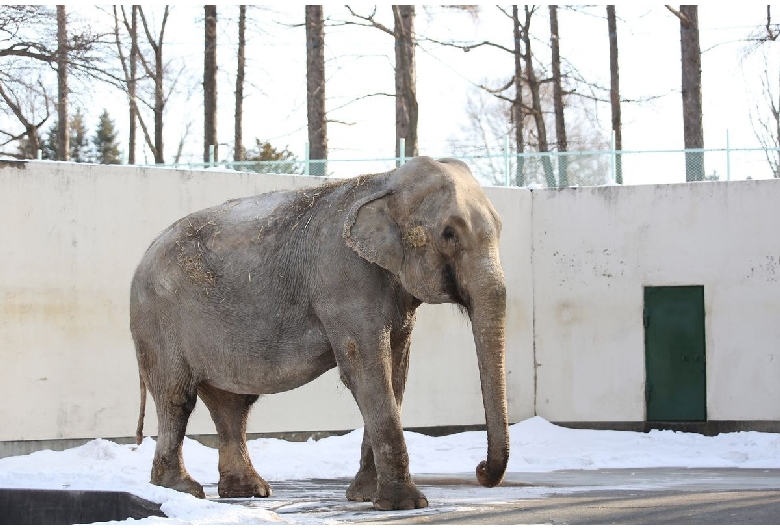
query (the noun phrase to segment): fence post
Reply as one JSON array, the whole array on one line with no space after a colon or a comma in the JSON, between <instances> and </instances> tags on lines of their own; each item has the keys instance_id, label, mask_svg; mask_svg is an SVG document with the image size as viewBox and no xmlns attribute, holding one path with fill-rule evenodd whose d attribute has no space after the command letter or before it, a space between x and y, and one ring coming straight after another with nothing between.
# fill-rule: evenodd
<instances>
[{"instance_id":1,"label":"fence post","mask_svg":"<svg viewBox=\"0 0 780 530\"><path fill-rule=\"evenodd\" d=\"M304 146L304 175L310 175L310 145L307 141Z\"/></svg>"},{"instance_id":2,"label":"fence post","mask_svg":"<svg viewBox=\"0 0 780 530\"><path fill-rule=\"evenodd\" d=\"M399 138L399 166L404 164L406 160L405 159L405 138Z\"/></svg>"},{"instance_id":3,"label":"fence post","mask_svg":"<svg viewBox=\"0 0 780 530\"><path fill-rule=\"evenodd\" d=\"M43 150L39 149L37 151L37 160L42 160L42 151Z\"/></svg>"},{"instance_id":4,"label":"fence post","mask_svg":"<svg viewBox=\"0 0 780 530\"><path fill-rule=\"evenodd\" d=\"M510 170L509 147L509 141L508 136L504 136L504 158L505 180L505 186L509 188L510 182Z\"/></svg>"},{"instance_id":5,"label":"fence post","mask_svg":"<svg viewBox=\"0 0 780 530\"><path fill-rule=\"evenodd\" d=\"M726 129L726 151L727 173L727 181L730 181L730 148L729 135L729 131L730 130Z\"/></svg>"},{"instance_id":6,"label":"fence post","mask_svg":"<svg viewBox=\"0 0 780 530\"><path fill-rule=\"evenodd\" d=\"M616 151L615 132L613 129L611 132L610 151L611 155L610 157L611 175L610 184L617 184L616 171Z\"/></svg>"},{"instance_id":7,"label":"fence post","mask_svg":"<svg viewBox=\"0 0 780 530\"><path fill-rule=\"evenodd\" d=\"M215 147L214 145L209 145L209 167L214 167L214 163Z\"/></svg>"}]
</instances>

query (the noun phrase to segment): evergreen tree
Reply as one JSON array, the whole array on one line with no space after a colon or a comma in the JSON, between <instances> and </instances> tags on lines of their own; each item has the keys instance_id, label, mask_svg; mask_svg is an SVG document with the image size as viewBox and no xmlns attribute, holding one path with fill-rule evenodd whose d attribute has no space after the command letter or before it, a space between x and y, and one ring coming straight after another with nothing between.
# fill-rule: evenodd
<instances>
[{"instance_id":1,"label":"evergreen tree","mask_svg":"<svg viewBox=\"0 0 780 530\"><path fill-rule=\"evenodd\" d=\"M70 153L69 160L75 162L94 162L95 158L92 151L82 111L79 109L70 119L69 133L70 141L69 149ZM55 121L47 132L46 136L41 143L42 158L46 160L58 160L58 121Z\"/></svg>"},{"instance_id":2,"label":"evergreen tree","mask_svg":"<svg viewBox=\"0 0 780 530\"><path fill-rule=\"evenodd\" d=\"M95 156L95 161L100 164L121 164L121 155L119 147L118 136L114 122L110 117L106 109L99 118L99 122L92 140Z\"/></svg>"},{"instance_id":3,"label":"evergreen tree","mask_svg":"<svg viewBox=\"0 0 780 530\"><path fill-rule=\"evenodd\" d=\"M299 174L303 173L303 168L297 160L297 156L286 148L280 150L274 147L268 141L264 142L256 138L254 147L246 151L246 160L260 162L255 166L244 166L249 171L254 171L260 173L295 174Z\"/></svg>"},{"instance_id":4,"label":"evergreen tree","mask_svg":"<svg viewBox=\"0 0 780 530\"><path fill-rule=\"evenodd\" d=\"M40 143L40 146L43 160L57 160L57 142L58 122L55 120L51 127L47 131L45 136Z\"/></svg>"},{"instance_id":5,"label":"evergreen tree","mask_svg":"<svg viewBox=\"0 0 780 530\"><path fill-rule=\"evenodd\" d=\"M90 162L94 162L94 156L92 152L87 130L84 120L84 116L80 108L70 120L70 161L81 163Z\"/></svg>"}]
</instances>

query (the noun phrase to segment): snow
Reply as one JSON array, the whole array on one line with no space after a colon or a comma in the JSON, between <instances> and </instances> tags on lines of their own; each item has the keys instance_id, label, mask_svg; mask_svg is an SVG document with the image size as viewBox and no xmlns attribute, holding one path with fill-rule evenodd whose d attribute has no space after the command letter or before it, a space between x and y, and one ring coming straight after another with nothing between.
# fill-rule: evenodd
<instances>
[{"instance_id":1,"label":"snow","mask_svg":"<svg viewBox=\"0 0 780 530\"><path fill-rule=\"evenodd\" d=\"M511 451L508 472L547 472L557 470L678 467L691 468L780 468L780 433L739 432L709 437L697 434L655 430L648 433L571 429L556 426L539 416L510 426ZM44 450L29 455L0 458L0 488L22 488L126 491L160 504L168 519L151 517L140 521L123 521L117 524L282 524L289 522L284 516L262 508L206 500L148 484L156 441L147 437L141 445L121 445L102 439L93 440L79 447L63 451ZM290 480L352 477L357 470L362 434L360 429L344 435L303 442L290 442L274 439L258 439L248 443L251 457L261 475L271 483ZM474 473L476 464L485 458L486 442L485 432L468 432L441 437L432 437L406 431L412 474L433 474ZM185 438L183 459L190 474L203 485L218 482L217 451Z\"/></svg>"}]
</instances>

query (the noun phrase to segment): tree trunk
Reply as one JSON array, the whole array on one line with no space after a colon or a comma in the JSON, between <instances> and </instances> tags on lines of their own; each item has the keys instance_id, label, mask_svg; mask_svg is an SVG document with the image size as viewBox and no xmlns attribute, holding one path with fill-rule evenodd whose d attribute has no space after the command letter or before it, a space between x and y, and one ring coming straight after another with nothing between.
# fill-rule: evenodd
<instances>
[{"instance_id":1,"label":"tree trunk","mask_svg":"<svg viewBox=\"0 0 780 530\"><path fill-rule=\"evenodd\" d=\"M57 39L58 43L57 56L58 88L58 98L57 109L58 119L57 142L57 160L69 161L70 147L68 109L68 54L66 6L62 5L57 5L56 9L57 17Z\"/></svg>"},{"instance_id":2,"label":"tree trunk","mask_svg":"<svg viewBox=\"0 0 780 530\"><path fill-rule=\"evenodd\" d=\"M324 25L322 5L305 5L305 18L307 49L307 105L309 152L309 159L321 161L311 165L310 174L315 175L326 175L327 143L327 124L325 104L324 30Z\"/></svg>"},{"instance_id":3,"label":"tree trunk","mask_svg":"<svg viewBox=\"0 0 780 530\"><path fill-rule=\"evenodd\" d=\"M212 161L212 148L213 150L213 160L218 160L217 125L217 46L216 38L217 5L204 5L205 24L204 47L204 78L203 82L204 94L204 162Z\"/></svg>"},{"instance_id":4,"label":"tree trunk","mask_svg":"<svg viewBox=\"0 0 780 530\"><path fill-rule=\"evenodd\" d=\"M615 5L607 5L607 10L608 32L609 38L610 60L610 94L612 130L614 134L614 144L615 150L622 151L622 130L619 79L618 49L616 19L615 10ZM616 181L619 185L623 183L622 170L622 154L618 152L615 156L616 164Z\"/></svg>"},{"instance_id":5,"label":"tree trunk","mask_svg":"<svg viewBox=\"0 0 780 530\"><path fill-rule=\"evenodd\" d=\"M165 102L163 87L164 77L163 50L163 38L169 12L169 6L166 5L165 8L159 36L157 42L149 35L149 39L154 51L155 62L154 83L155 87L154 94L154 127L155 131L154 144L154 155L156 164L164 164L164 148L163 125L163 117Z\"/></svg>"},{"instance_id":6,"label":"tree trunk","mask_svg":"<svg viewBox=\"0 0 780 530\"><path fill-rule=\"evenodd\" d=\"M537 80L533 65L533 58L531 46L530 26L533 10L529 10L528 5L525 5L525 22L522 28L522 40L525 46L525 52L524 56L526 68L526 76L532 100L532 113L536 126L538 137L538 151L541 153L549 153L549 149L545 124L541 106L540 87L541 83ZM556 182L551 161L549 155L541 157L547 186L552 188L556 186Z\"/></svg>"},{"instance_id":7,"label":"tree trunk","mask_svg":"<svg viewBox=\"0 0 780 530\"><path fill-rule=\"evenodd\" d=\"M136 90L138 52L137 17L137 6L132 4L131 11L131 46L129 58L130 65L130 77L128 81L128 94L131 101L129 112L129 134L128 157L128 164L132 165L136 163L135 155L136 149L137 119Z\"/></svg>"},{"instance_id":8,"label":"tree trunk","mask_svg":"<svg viewBox=\"0 0 780 530\"><path fill-rule=\"evenodd\" d=\"M514 63L515 69L514 74L515 96L512 106L512 115L515 127L516 168L515 185L521 187L526 185L524 168L525 164L524 151L524 123L523 100L523 80L521 40L521 29L517 5L512 5L513 20L514 46Z\"/></svg>"},{"instance_id":9,"label":"tree trunk","mask_svg":"<svg viewBox=\"0 0 780 530\"><path fill-rule=\"evenodd\" d=\"M239 5L239 11L238 46L235 100L234 144L234 161L243 161L245 158L245 151L243 145L243 90L245 75L245 55L246 41L245 37L246 21L246 5Z\"/></svg>"},{"instance_id":10,"label":"tree trunk","mask_svg":"<svg viewBox=\"0 0 780 530\"><path fill-rule=\"evenodd\" d=\"M163 82L164 74L162 59L162 50L160 46L155 53L155 98L154 109L155 131L155 163L160 164L164 164L163 118L164 104Z\"/></svg>"},{"instance_id":11,"label":"tree trunk","mask_svg":"<svg viewBox=\"0 0 780 530\"><path fill-rule=\"evenodd\" d=\"M418 106L416 96L416 79L415 50L416 44L414 30L415 7L411 5L393 5L395 48L396 59L395 68L396 90L396 158L401 156L399 149L401 138L405 139L405 157L416 157L418 153L417 127L418 123Z\"/></svg>"},{"instance_id":12,"label":"tree trunk","mask_svg":"<svg viewBox=\"0 0 780 530\"><path fill-rule=\"evenodd\" d=\"M682 88L684 143L686 149L700 149L704 147L703 139L701 77L701 54L699 41L698 20L698 5L681 5L679 13L681 42ZM686 153L686 182L704 180L703 152Z\"/></svg>"},{"instance_id":13,"label":"tree trunk","mask_svg":"<svg viewBox=\"0 0 780 530\"><path fill-rule=\"evenodd\" d=\"M567 141L564 116L564 109L562 83L560 63L560 43L557 13L557 5L549 5L552 58L553 88L553 96L556 130L557 149L558 153L565 153L567 150ZM559 154L558 159L559 183L559 187L563 188L568 186L567 157Z\"/></svg>"}]
</instances>

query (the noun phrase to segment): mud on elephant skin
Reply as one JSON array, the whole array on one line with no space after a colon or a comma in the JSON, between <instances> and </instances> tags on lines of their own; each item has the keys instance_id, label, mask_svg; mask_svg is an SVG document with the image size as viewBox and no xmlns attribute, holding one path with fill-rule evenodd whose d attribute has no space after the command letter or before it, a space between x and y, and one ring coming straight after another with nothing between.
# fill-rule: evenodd
<instances>
[{"instance_id":1,"label":"mud on elephant skin","mask_svg":"<svg viewBox=\"0 0 780 530\"><path fill-rule=\"evenodd\" d=\"M219 495L268 497L272 490L252 466L246 446L247 415L258 395L281 392L301 386L335 367L357 402L365 424L359 470L346 495L350 500L371 500L377 509L409 509L427 506L427 500L412 482L400 418L408 367L410 341L416 310L421 303L455 303L469 314L476 346L487 429L487 458L476 467L479 483L490 488L502 482L509 455L504 361L505 285L499 257L500 218L465 164L457 160L419 157L388 173L358 177L307 189L275 192L235 200L191 214L170 226L152 243L135 271L130 294L130 324L140 370L142 401L137 438L142 436L144 402L147 388L156 403L159 429L151 482L203 497L203 489L186 471L182 457L182 443L188 418L199 396L211 413L219 438Z\"/></svg>"}]
</instances>

